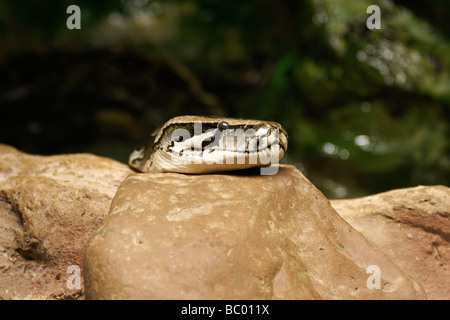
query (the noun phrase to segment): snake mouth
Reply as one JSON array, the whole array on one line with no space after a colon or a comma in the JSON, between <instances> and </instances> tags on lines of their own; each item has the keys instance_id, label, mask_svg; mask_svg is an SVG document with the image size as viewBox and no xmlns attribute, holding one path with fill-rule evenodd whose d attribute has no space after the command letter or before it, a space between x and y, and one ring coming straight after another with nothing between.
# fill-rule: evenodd
<instances>
[{"instance_id":1,"label":"snake mouth","mask_svg":"<svg viewBox=\"0 0 450 320\"><path fill-rule=\"evenodd\" d=\"M171 142L168 150L172 157L172 162L185 163L200 165L233 165L238 164L242 165L255 166L267 165L271 163L277 163L285 154L287 147L287 138L283 131L280 132L277 127L269 126L262 126L255 128L250 128L245 131L241 128L236 129L212 130L181 141L178 138Z\"/></svg>"}]
</instances>

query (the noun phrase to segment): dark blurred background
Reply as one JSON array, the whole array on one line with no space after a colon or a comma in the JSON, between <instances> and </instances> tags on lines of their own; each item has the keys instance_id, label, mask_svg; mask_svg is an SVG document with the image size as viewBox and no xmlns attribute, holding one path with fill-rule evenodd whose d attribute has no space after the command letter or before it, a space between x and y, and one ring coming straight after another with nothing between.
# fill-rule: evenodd
<instances>
[{"instance_id":1,"label":"dark blurred background","mask_svg":"<svg viewBox=\"0 0 450 320\"><path fill-rule=\"evenodd\" d=\"M88 152L126 162L129 153L144 142L149 133L173 116L190 114L217 115L279 121L289 133L289 151L283 162L295 165L329 198L349 198L407 186L440 184L449 185L450 175L449 137L450 93L450 4L448 0L413 1L337 0L225 0L158 1L148 0L75 0L17 1L1 0L0 8L0 143L6 143L28 153L49 154ZM370 30L366 27L367 7L375 4L381 8L381 30ZM66 27L67 7L74 4L81 8L81 30L70 30Z\"/></svg>"}]
</instances>

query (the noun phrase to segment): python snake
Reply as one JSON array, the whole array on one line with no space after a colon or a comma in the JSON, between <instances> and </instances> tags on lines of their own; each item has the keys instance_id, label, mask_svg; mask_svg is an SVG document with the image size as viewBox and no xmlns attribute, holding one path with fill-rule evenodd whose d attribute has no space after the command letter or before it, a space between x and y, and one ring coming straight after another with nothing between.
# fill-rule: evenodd
<instances>
[{"instance_id":1,"label":"python snake","mask_svg":"<svg viewBox=\"0 0 450 320\"><path fill-rule=\"evenodd\" d=\"M288 145L288 135L284 128L278 123L270 121L252 120L195 116L178 116L170 120L152 134L146 145L141 149L133 151L129 158L129 166L141 172L172 172L192 174L199 174L244 169L254 167L266 167L277 163L284 156Z\"/></svg>"}]
</instances>

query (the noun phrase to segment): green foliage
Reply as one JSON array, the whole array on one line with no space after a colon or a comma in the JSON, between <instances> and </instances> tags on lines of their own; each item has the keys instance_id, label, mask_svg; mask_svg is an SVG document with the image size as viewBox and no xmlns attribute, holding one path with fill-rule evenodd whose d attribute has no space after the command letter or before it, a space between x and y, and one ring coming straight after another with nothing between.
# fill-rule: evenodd
<instances>
[{"instance_id":1,"label":"green foliage","mask_svg":"<svg viewBox=\"0 0 450 320\"><path fill-rule=\"evenodd\" d=\"M32 2L27 6L12 1L0 3L0 38L8 49L41 47L65 49L69 38L71 47L81 47L86 51L101 47L108 49L112 47L157 56L171 65L205 103L213 110L221 110L214 101L219 101L223 112L232 116L272 119L281 122L291 136L287 161L296 165L329 197L357 196L389 189L420 184L448 184L450 164L449 148L450 80L449 3L445 0L417 5L408 1L336 0L238 0L216 1L209 0L171 1L125 0L119 1L53 1ZM83 10L83 31L74 36L65 30L65 8L70 4L78 4ZM381 30L370 30L366 27L367 7L374 4L381 7ZM197 110L184 105L181 109L186 115Z\"/></svg>"}]
</instances>

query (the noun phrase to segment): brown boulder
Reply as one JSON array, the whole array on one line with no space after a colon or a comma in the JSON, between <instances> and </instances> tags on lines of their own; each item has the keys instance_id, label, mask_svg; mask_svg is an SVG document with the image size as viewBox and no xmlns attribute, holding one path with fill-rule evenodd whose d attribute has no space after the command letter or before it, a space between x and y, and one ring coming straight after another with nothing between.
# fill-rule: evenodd
<instances>
[{"instance_id":1,"label":"brown boulder","mask_svg":"<svg viewBox=\"0 0 450 320\"><path fill-rule=\"evenodd\" d=\"M81 272L85 245L90 235L101 226L103 218L107 213L113 196L120 183L131 171L127 166L112 160L87 154L75 154L44 157L26 154L6 145L0 145L0 299L25 299L76 298L82 295L82 280L80 290L74 278L74 288L68 288L67 281L70 276L75 275L76 270L72 269L68 272L67 268L72 265L79 267Z\"/></svg>"},{"instance_id":2,"label":"brown boulder","mask_svg":"<svg viewBox=\"0 0 450 320\"><path fill-rule=\"evenodd\" d=\"M84 269L86 298L95 299L350 299L424 299L425 295L420 285L403 271L336 213L328 201L298 170L291 166L282 166L275 176L151 174L134 174L124 180L114 197L109 215L105 217L103 225L89 240L85 253ZM377 265L381 273L380 289L368 287L368 280L372 275L367 272L370 265Z\"/></svg>"},{"instance_id":3,"label":"brown boulder","mask_svg":"<svg viewBox=\"0 0 450 320\"><path fill-rule=\"evenodd\" d=\"M399 189L358 199L330 201L333 206L351 225L382 250L404 270L421 282L429 299L450 299L450 188L442 186L436 186L428 187L420 186L413 188Z\"/></svg>"}]
</instances>

